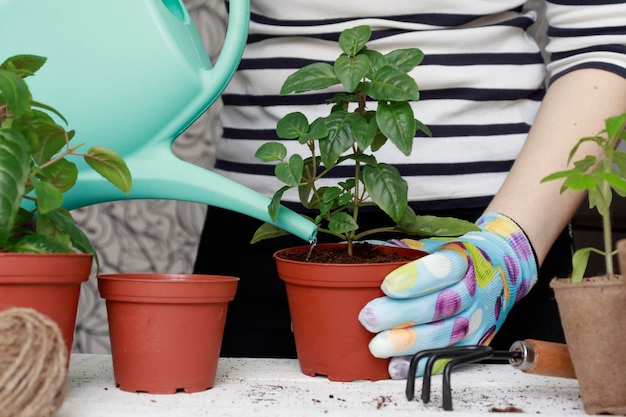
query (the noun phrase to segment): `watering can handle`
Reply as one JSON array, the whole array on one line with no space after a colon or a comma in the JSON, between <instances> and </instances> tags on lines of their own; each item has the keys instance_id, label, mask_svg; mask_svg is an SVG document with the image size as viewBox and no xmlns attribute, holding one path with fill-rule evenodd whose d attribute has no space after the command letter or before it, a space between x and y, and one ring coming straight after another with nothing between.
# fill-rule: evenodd
<instances>
[{"instance_id":1,"label":"watering can handle","mask_svg":"<svg viewBox=\"0 0 626 417\"><path fill-rule=\"evenodd\" d=\"M213 85L221 86L221 89L214 93L216 97L220 95L232 77L237 68L247 41L248 29L250 14L250 9L249 0L228 0L229 6L228 14L229 12L228 25L223 45L219 56L213 68L207 68L204 73L205 77L205 82L209 82Z\"/></svg>"}]
</instances>

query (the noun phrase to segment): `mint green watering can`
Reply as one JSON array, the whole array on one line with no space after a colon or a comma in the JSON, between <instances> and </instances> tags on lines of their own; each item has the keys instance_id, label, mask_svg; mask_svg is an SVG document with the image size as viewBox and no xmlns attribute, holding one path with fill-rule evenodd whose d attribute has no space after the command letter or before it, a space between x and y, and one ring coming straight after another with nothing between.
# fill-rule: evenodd
<instances>
[{"instance_id":1,"label":"mint green watering can","mask_svg":"<svg viewBox=\"0 0 626 417\"><path fill-rule=\"evenodd\" d=\"M125 158L133 177L133 188L127 196L94 173L81 160L77 185L65 197L65 208L72 209L97 203L127 199L163 199L196 202L220 207L271 222L267 212L268 198L215 173L177 158L171 150L172 142L217 99L232 77L240 61L246 41L249 21L249 0L230 0L228 27L222 51L213 67L197 30L181 0L0 0L0 60L18 54L33 54L48 57L44 68L28 80L35 100L58 108L76 132L73 144L84 143L85 149L93 145L107 146ZM282 207L275 224L307 241L315 236L315 225L294 212Z\"/></svg>"}]
</instances>

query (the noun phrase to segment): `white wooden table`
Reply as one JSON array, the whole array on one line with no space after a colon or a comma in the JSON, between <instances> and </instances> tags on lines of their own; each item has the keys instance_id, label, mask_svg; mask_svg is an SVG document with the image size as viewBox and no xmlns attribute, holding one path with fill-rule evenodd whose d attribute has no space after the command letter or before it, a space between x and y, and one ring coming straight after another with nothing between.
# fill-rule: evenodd
<instances>
[{"instance_id":1,"label":"white wooden table","mask_svg":"<svg viewBox=\"0 0 626 417\"><path fill-rule=\"evenodd\" d=\"M452 395L454 411L444 411L441 404L441 376L435 376L432 380L431 403L423 404L420 399L421 379L416 382L416 401L406 401L404 381L361 381L348 383L330 382L324 377L307 377L300 372L297 361L285 359L243 359L221 358L215 387L201 393L162 395L123 392L115 386L110 355L74 354L71 360L66 399L55 417L147 417L174 416L178 417L213 416L265 416L269 417L344 416L469 416L510 411L516 415L542 415L549 416L586 415L579 397L577 381L525 374L508 365L474 365L452 373Z\"/></svg>"}]
</instances>

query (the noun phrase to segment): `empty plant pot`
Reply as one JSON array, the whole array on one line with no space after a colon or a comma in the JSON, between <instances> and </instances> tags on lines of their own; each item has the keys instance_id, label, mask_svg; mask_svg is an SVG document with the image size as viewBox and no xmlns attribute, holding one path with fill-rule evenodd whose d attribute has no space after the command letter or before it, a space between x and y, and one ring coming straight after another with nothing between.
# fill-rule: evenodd
<instances>
[{"instance_id":1,"label":"empty plant pot","mask_svg":"<svg viewBox=\"0 0 626 417\"><path fill-rule=\"evenodd\" d=\"M228 304L234 297L239 279L235 277L187 274L109 274L98 276L98 285L101 297L106 300L110 334L114 376L116 384L123 391L163 394L179 392L196 392L208 389L214 386Z\"/></svg>"}]
</instances>

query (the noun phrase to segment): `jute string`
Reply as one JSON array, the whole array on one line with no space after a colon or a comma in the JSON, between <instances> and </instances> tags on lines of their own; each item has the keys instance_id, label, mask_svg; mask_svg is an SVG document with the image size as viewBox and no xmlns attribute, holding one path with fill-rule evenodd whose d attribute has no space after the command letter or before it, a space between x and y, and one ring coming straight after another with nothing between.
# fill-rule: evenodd
<instances>
[{"instance_id":1,"label":"jute string","mask_svg":"<svg viewBox=\"0 0 626 417\"><path fill-rule=\"evenodd\" d=\"M12 308L0 312L0 417L50 417L60 407L64 399L67 376L67 350L61 333L55 322L37 311L27 308Z\"/></svg>"}]
</instances>

